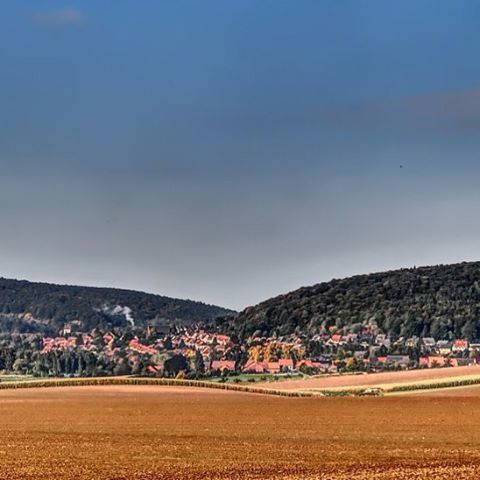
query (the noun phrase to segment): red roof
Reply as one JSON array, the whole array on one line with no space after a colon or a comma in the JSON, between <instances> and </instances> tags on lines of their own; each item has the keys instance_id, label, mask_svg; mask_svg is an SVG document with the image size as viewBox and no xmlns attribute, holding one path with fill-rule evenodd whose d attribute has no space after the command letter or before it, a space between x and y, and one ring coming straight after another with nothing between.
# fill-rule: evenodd
<instances>
[{"instance_id":1,"label":"red roof","mask_svg":"<svg viewBox=\"0 0 480 480\"><path fill-rule=\"evenodd\" d=\"M230 341L230 337L226 335L221 334L217 334L216 337L216 338L218 342L227 343Z\"/></svg>"},{"instance_id":2,"label":"red roof","mask_svg":"<svg viewBox=\"0 0 480 480\"><path fill-rule=\"evenodd\" d=\"M267 362L267 368L270 373L276 373L280 371L280 366L279 362Z\"/></svg>"},{"instance_id":3,"label":"red roof","mask_svg":"<svg viewBox=\"0 0 480 480\"><path fill-rule=\"evenodd\" d=\"M303 365L305 365L310 368L313 367L313 363L312 360L308 359L304 359L306 360L300 360L297 364L297 368L299 368Z\"/></svg>"},{"instance_id":4,"label":"red roof","mask_svg":"<svg viewBox=\"0 0 480 480\"><path fill-rule=\"evenodd\" d=\"M141 344L138 340L139 339L132 339L129 343L129 348L134 351L138 353L145 354L154 355L159 352L155 349L155 348Z\"/></svg>"},{"instance_id":5,"label":"red roof","mask_svg":"<svg viewBox=\"0 0 480 480\"><path fill-rule=\"evenodd\" d=\"M420 357L419 361L420 365L423 365L429 367L427 368L431 368L435 366L442 367L446 365L447 361L447 359L443 356L426 356L424 357Z\"/></svg>"},{"instance_id":6,"label":"red roof","mask_svg":"<svg viewBox=\"0 0 480 480\"><path fill-rule=\"evenodd\" d=\"M225 370L234 371L235 369L235 361L233 360L214 360L216 361L212 361L211 368L213 370Z\"/></svg>"},{"instance_id":7,"label":"red roof","mask_svg":"<svg viewBox=\"0 0 480 480\"><path fill-rule=\"evenodd\" d=\"M157 373L160 369L160 367L158 366L148 366L147 369L148 372L151 373Z\"/></svg>"},{"instance_id":8,"label":"red roof","mask_svg":"<svg viewBox=\"0 0 480 480\"><path fill-rule=\"evenodd\" d=\"M251 360L243 367L243 371L259 373L261 373L265 372L266 368L266 364L263 362L255 362Z\"/></svg>"}]
</instances>

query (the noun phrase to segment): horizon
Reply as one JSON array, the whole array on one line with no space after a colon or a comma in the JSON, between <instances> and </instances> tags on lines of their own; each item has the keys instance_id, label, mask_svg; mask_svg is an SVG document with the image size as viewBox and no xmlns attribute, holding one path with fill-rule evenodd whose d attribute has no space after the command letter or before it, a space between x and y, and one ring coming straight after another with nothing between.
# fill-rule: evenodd
<instances>
[{"instance_id":1,"label":"horizon","mask_svg":"<svg viewBox=\"0 0 480 480\"><path fill-rule=\"evenodd\" d=\"M424 265L450 264L480 259L480 225L474 221L480 204L477 182L480 170L476 154L480 145L480 65L475 61L480 45L480 5L470 1L373 2L277 1L225 3L211 0L168 3L123 1L114 6L91 1L21 1L4 4L0 20L2 109L0 113L0 222L0 263L3 276L41 282L137 290L175 298L187 298L238 310L283 293L336 278Z\"/></svg>"},{"instance_id":2,"label":"horizon","mask_svg":"<svg viewBox=\"0 0 480 480\"><path fill-rule=\"evenodd\" d=\"M201 299L184 297L184 298L168 296L146 290L141 290L125 287L118 287L110 285L81 284L61 283L53 281L49 282L38 280L33 280L25 278L15 278L2 276L3 279L21 282L25 282L40 284L47 284L65 287L75 287L101 289L109 289L129 291L141 293L149 295L157 295L172 299L190 301L201 303L230 310L239 313L246 309L256 305L246 305L242 308L237 310L220 304L213 304L206 302ZM433 268L475 263L480 263L480 260L465 260L460 262L450 263L444 263L424 265L416 265L385 270L377 270L368 272L358 273L346 276L338 277L333 277L327 280L307 285L300 285L293 289L286 292L279 292L268 298L262 299L258 304L270 299L291 293L302 288L307 288L322 283L328 283L337 280L342 280L360 276L391 273L404 270L412 270Z\"/></svg>"}]
</instances>

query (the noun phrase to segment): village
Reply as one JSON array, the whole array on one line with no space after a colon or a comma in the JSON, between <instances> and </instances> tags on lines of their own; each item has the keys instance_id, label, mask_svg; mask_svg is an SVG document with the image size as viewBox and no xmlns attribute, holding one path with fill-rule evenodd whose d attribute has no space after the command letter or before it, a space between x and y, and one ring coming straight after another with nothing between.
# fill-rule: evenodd
<instances>
[{"instance_id":1,"label":"village","mask_svg":"<svg viewBox=\"0 0 480 480\"><path fill-rule=\"evenodd\" d=\"M66 324L57 337L52 337L36 334L18 333L2 337L0 343L0 366L3 371L38 376L73 376L132 375L165 377L208 378L262 375L278 376L295 374L310 375L355 372L376 372L393 370L466 366L480 363L480 343L471 343L464 339L441 340L430 337L390 338L374 324L366 325L358 332L333 330L311 336L293 335L282 337L254 336L241 340L217 331L210 331L203 326L173 327L167 332L151 327L144 329L115 329L105 332L95 329L90 332L79 332L70 324Z\"/></svg>"}]
</instances>

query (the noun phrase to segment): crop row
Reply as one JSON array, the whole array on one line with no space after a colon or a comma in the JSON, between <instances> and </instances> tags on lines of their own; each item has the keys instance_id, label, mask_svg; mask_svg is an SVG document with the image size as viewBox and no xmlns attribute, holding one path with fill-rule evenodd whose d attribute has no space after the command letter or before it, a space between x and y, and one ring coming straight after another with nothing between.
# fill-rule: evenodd
<instances>
[{"instance_id":1,"label":"crop row","mask_svg":"<svg viewBox=\"0 0 480 480\"><path fill-rule=\"evenodd\" d=\"M390 393L399 392L403 392L421 390L426 390L447 388L460 387L475 385L480 385L480 377L476 378L456 380L453 380L445 382L440 382L425 384L415 384L403 385L389 388L386 392Z\"/></svg>"},{"instance_id":2,"label":"crop row","mask_svg":"<svg viewBox=\"0 0 480 480\"><path fill-rule=\"evenodd\" d=\"M35 388L77 386L96 386L119 385L143 385L195 387L251 393L263 394L287 397L311 397L317 395L312 392L307 392L289 391L254 387L250 386L208 382L192 380L159 378L157 379L129 377L101 377L97 378L79 378L59 379L35 380L20 382L6 382L0 383L0 390L9 389Z\"/></svg>"},{"instance_id":3,"label":"crop row","mask_svg":"<svg viewBox=\"0 0 480 480\"><path fill-rule=\"evenodd\" d=\"M379 388L367 388L365 389L354 389L332 390L322 390L318 392L321 396L330 397L348 397L355 396L353 397L372 396L383 396L383 390Z\"/></svg>"}]
</instances>

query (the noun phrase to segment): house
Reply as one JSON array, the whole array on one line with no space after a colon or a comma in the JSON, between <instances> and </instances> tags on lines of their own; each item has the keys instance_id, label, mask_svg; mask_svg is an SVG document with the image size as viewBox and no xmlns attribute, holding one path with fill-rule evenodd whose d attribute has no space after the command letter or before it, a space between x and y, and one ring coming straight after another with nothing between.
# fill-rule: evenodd
<instances>
[{"instance_id":1,"label":"house","mask_svg":"<svg viewBox=\"0 0 480 480\"><path fill-rule=\"evenodd\" d=\"M319 361L313 362L313 367L318 370L324 373L332 373L337 371L337 366L333 365L331 361L326 361L323 360Z\"/></svg>"},{"instance_id":2,"label":"house","mask_svg":"<svg viewBox=\"0 0 480 480\"><path fill-rule=\"evenodd\" d=\"M420 357L419 361L419 365L422 366L429 368L443 367L449 364L449 359L443 356L439 355L429 355L431 356L426 356Z\"/></svg>"},{"instance_id":3,"label":"house","mask_svg":"<svg viewBox=\"0 0 480 480\"><path fill-rule=\"evenodd\" d=\"M72 327L70 323L65 323L61 332L62 335L70 335L72 332Z\"/></svg>"},{"instance_id":4,"label":"house","mask_svg":"<svg viewBox=\"0 0 480 480\"><path fill-rule=\"evenodd\" d=\"M438 354L443 355L447 355L451 352L451 348L452 346L451 342L444 340L438 340L436 344L436 350Z\"/></svg>"},{"instance_id":5,"label":"house","mask_svg":"<svg viewBox=\"0 0 480 480\"><path fill-rule=\"evenodd\" d=\"M436 342L434 338L430 337L424 337L422 340L422 345L429 349L434 349L436 345Z\"/></svg>"},{"instance_id":6,"label":"house","mask_svg":"<svg viewBox=\"0 0 480 480\"><path fill-rule=\"evenodd\" d=\"M331 373L333 374L338 373L338 369L336 365L330 364L329 363L328 367L324 368L324 373Z\"/></svg>"},{"instance_id":7,"label":"house","mask_svg":"<svg viewBox=\"0 0 480 480\"><path fill-rule=\"evenodd\" d=\"M82 339L83 345L80 347L84 350L89 351L93 350L93 338L91 335L87 334L82 334Z\"/></svg>"},{"instance_id":8,"label":"house","mask_svg":"<svg viewBox=\"0 0 480 480\"><path fill-rule=\"evenodd\" d=\"M343 339L342 335L338 334L335 334L331 336L331 337L327 342L328 345L341 345L345 344L345 341Z\"/></svg>"},{"instance_id":9,"label":"house","mask_svg":"<svg viewBox=\"0 0 480 480\"><path fill-rule=\"evenodd\" d=\"M46 353L52 351L54 348L54 341L52 338L46 337L48 338L43 338L43 348L42 353Z\"/></svg>"},{"instance_id":10,"label":"house","mask_svg":"<svg viewBox=\"0 0 480 480\"><path fill-rule=\"evenodd\" d=\"M219 345L223 345L224 346L230 343L230 337L226 335L221 334L217 334L215 337Z\"/></svg>"},{"instance_id":11,"label":"house","mask_svg":"<svg viewBox=\"0 0 480 480\"><path fill-rule=\"evenodd\" d=\"M54 338L47 337L43 339L43 348L42 352L45 353L56 350L61 350L74 349L77 345L77 337L70 337L66 338L62 337L58 337Z\"/></svg>"},{"instance_id":12,"label":"house","mask_svg":"<svg viewBox=\"0 0 480 480\"><path fill-rule=\"evenodd\" d=\"M218 370L222 372L226 371L230 372L234 372L235 370L235 361L233 360L213 360L211 364L211 370Z\"/></svg>"},{"instance_id":13,"label":"house","mask_svg":"<svg viewBox=\"0 0 480 480\"><path fill-rule=\"evenodd\" d=\"M279 359L278 363L279 363L280 370L283 372L289 371L293 371L294 369L294 363L292 359Z\"/></svg>"},{"instance_id":14,"label":"house","mask_svg":"<svg viewBox=\"0 0 480 480\"><path fill-rule=\"evenodd\" d=\"M357 341L358 339L358 334L354 333L348 333L348 334L343 336L343 340L344 340L348 343L353 343Z\"/></svg>"},{"instance_id":15,"label":"house","mask_svg":"<svg viewBox=\"0 0 480 480\"><path fill-rule=\"evenodd\" d=\"M308 359L305 359L298 361L296 365L296 368L299 369L303 366L307 367L308 368L313 368L313 364L312 360Z\"/></svg>"},{"instance_id":16,"label":"house","mask_svg":"<svg viewBox=\"0 0 480 480\"><path fill-rule=\"evenodd\" d=\"M109 344L115 339L115 335L113 333L109 332L103 335L103 337L104 342L108 345Z\"/></svg>"},{"instance_id":17,"label":"house","mask_svg":"<svg viewBox=\"0 0 480 480\"><path fill-rule=\"evenodd\" d=\"M160 372L161 372L162 368L160 365L152 365L147 367L147 371L148 373L156 375L157 374Z\"/></svg>"},{"instance_id":18,"label":"house","mask_svg":"<svg viewBox=\"0 0 480 480\"><path fill-rule=\"evenodd\" d=\"M389 365L399 366L404 368L408 367L408 366L410 362L411 361L409 356L407 355L387 355L386 359L386 363Z\"/></svg>"},{"instance_id":19,"label":"house","mask_svg":"<svg viewBox=\"0 0 480 480\"><path fill-rule=\"evenodd\" d=\"M381 347L377 345L378 346L373 346L369 347L367 351L368 351L370 355L378 355L376 354L380 352Z\"/></svg>"},{"instance_id":20,"label":"house","mask_svg":"<svg viewBox=\"0 0 480 480\"><path fill-rule=\"evenodd\" d=\"M358 360L363 360L367 355L367 351L362 351L362 350L360 351L355 351L354 354L354 358Z\"/></svg>"},{"instance_id":21,"label":"house","mask_svg":"<svg viewBox=\"0 0 480 480\"><path fill-rule=\"evenodd\" d=\"M464 339L460 340L455 340L452 345L452 352L463 352L469 349L469 342L466 340L462 340Z\"/></svg>"},{"instance_id":22,"label":"house","mask_svg":"<svg viewBox=\"0 0 480 480\"><path fill-rule=\"evenodd\" d=\"M450 359L452 366L465 366L476 365L477 363L477 359L475 358L454 358Z\"/></svg>"},{"instance_id":23,"label":"house","mask_svg":"<svg viewBox=\"0 0 480 480\"><path fill-rule=\"evenodd\" d=\"M386 348L390 348L391 344L391 342L389 338L384 334L378 334L375 338L375 344L379 346L383 346Z\"/></svg>"},{"instance_id":24,"label":"house","mask_svg":"<svg viewBox=\"0 0 480 480\"><path fill-rule=\"evenodd\" d=\"M135 338L130 341L128 345L129 349L137 353L149 355L154 355L158 353L158 351L154 348L149 346L143 345L143 344L139 342L139 340Z\"/></svg>"},{"instance_id":25,"label":"house","mask_svg":"<svg viewBox=\"0 0 480 480\"><path fill-rule=\"evenodd\" d=\"M419 338L415 336L408 338L405 342L405 346L408 348L415 348L418 346L419 342Z\"/></svg>"},{"instance_id":26,"label":"house","mask_svg":"<svg viewBox=\"0 0 480 480\"><path fill-rule=\"evenodd\" d=\"M264 362L256 362L252 360L249 360L243 368L242 370L243 372L252 373L265 373L266 369L266 366Z\"/></svg>"},{"instance_id":27,"label":"house","mask_svg":"<svg viewBox=\"0 0 480 480\"><path fill-rule=\"evenodd\" d=\"M281 370L279 362L278 361L276 362L267 362L267 370L268 372L273 374L280 373Z\"/></svg>"}]
</instances>

